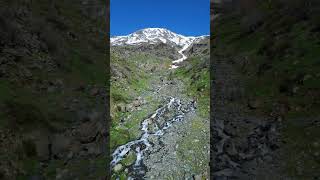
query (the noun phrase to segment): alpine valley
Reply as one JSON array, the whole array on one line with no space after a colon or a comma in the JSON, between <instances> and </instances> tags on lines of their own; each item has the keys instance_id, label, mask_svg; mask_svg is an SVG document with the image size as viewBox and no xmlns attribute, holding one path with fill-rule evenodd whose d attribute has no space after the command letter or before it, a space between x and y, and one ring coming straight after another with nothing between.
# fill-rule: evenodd
<instances>
[{"instance_id":1,"label":"alpine valley","mask_svg":"<svg viewBox=\"0 0 320 180\"><path fill-rule=\"evenodd\" d=\"M111 74L110 103L111 119L110 138L112 179L209 179L209 95L209 36L200 36L196 37L184 36L163 28L146 28L125 36L111 37Z\"/></svg>"}]
</instances>

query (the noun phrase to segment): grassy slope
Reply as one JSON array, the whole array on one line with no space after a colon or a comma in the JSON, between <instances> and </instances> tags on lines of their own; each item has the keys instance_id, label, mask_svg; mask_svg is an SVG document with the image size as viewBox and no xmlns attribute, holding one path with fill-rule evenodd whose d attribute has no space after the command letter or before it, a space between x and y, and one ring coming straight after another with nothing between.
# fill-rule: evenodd
<instances>
[{"instance_id":1,"label":"grassy slope","mask_svg":"<svg viewBox=\"0 0 320 180\"><path fill-rule=\"evenodd\" d=\"M8 76L0 79L0 106L2 107L0 113L0 129L14 129L17 135L31 132L35 129L40 128L55 132L60 131L72 124L76 117L74 113L66 110L63 106L68 103L71 99L78 99L81 104L88 108L93 107L96 103L96 98L91 96L87 91L81 91L75 92L74 89L82 85L89 86L105 87L107 81L106 70L107 65L106 61L105 44L103 36L87 31L91 28L99 27L102 31L105 25L104 20L100 19L96 21L84 16L81 12L79 1L65 1L59 0L55 1L55 6L58 10L58 17L50 8L50 0L36 0L28 4L30 8L32 17L24 19L23 23L24 27L16 32L23 31L32 32L38 34L44 38L40 40L50 48L48 52L40 50L24 57L17 63L15 67L8 67ZM29 155L24 151L25 147L18 147L9 152L8 157L17 156L16 151L20 152L20 159L14 158L9 160L15 162L21 171L17 173L20 178L24 179L34 173L38 173L39 163L33 154ZM62 91L54 92L40 91L36 88L39 84L47 82L54 82L57 80L61 80L64 86ZM52 60L60 65L58 68L46 67L39 69L33 69L29 68L30 64L43 62ZM48 168L44 169L47 178L51 178L55 177L56 173L54 168L50 170L50 167L59 167L52 160ZM3 1L4 7L9 7L13 9L20 6L20 1ZM26 68L33 75L30 79L24 77L21 73ZM74 164L74 168L82 168L87 167L87 162L84 160L78 164ZM97 170L97 177L102 176L105 172L105 163L100 163L100 167L104 172ZM77 40L71 40L68 36L68 31L76 34ZM84 171L80 171L78 177L89 177ZM105 161L104 158L98 157L96 161ZM105 108L102 102L98 105L101 109ZM54 68L50 72L49 68Z\"/></svg>"},{"instance_id":2,"label":"grassy slope","mask_svg":"<svg viewBox=\"0 0 320 180\"><path fill-rule=\"evenodd\" d=\"M258 113L269 115L277 106L286 107L279 115L284 117L282 137L287 143L283 146L286 154L284 158L286 158L285 173L294 177L312 177L319 174L315 171L320 168L319 161L319 156L314 155L320 149L311 145L320 138L319 128L314 125L310 126L309 118L312 119L319 117L320 101L319 91L320 87L319 74L320 67L319 60L320 53L319 10L319 4L308 7L303 7L301 1L297 1L300 5L291 4L284 6L279 6L275 3L270 1L268 2L258 2L258 8L265 16L261 18L255 29L249 32L250 24L245 22L243 16L235 13L222 16L215 26L214 35L215 46L212 50L215 54L235 59L237 68L243 75L243 79L246 81L247 97L255 99L262 103ZM301 167L303 174L296 167ZM239 59L243 59L242 63Z\"/></svg>"},{"instance_id":3,"label":"grassy slope","mask_svg":"<svg viewBox=\"0 0 320 180\"><path fill-rule=\"evenodd\" d=\"M70 32L76 32L80 40L75 42L67 39L63 30L56 29L51 23L41 25L48 26L44 29L39 29L40 33L49 36L57 37L57 39L51 42L57 49L56 51L42 52L32 54L17 65L22 67L32 63L31 61L39 61L51 58L63 60L62 68L56 70L52 72L48 72L48 69L36 70L30 70L34 77L28 80L23 77L16 75L18 72L12 72L12 76L16 76L16 79L10 77L1 82L0 88L1 93L0 102L3 103L7 100L14 101L22 105L28 106L29 103L32 103L30 108L35 107L33 108L40 110L45 115L51 113L47 111L65 111L56 104L63 104L66 98L73 96L82 98L87 101L93 100L85 93L74 94L71 89L83 84L90 85L105 86L107 78L106 75L106 59L104 43L102 39L95 39L84 30L90 27L96 27L100 22L89 22L88 26L81 21L85 17L80 15L79 11L79 7L74 6L70 7L73 3L72 2L56 1L57 5L60 8L61 16L68 19L67 24L65 24ZM57 79L61 79L66 86L65 93L52 93L42 92L33 93L33 85L37 83L36 81L54 81ZM36 1L32 3L32 14L35 18L30 21L45 21L45 19L51 16L47 9L49 3L46 1ZM55 57L62 55L58 53L62 51L59 46L64 49L63 57Z\"/></svg>"},{"instance_id":4,"label":"grassy slope","mask_svg":"<svg viewBox=\"0 0 320 180\"><path fill-rule=\"evenodd\" d=\"M141 135L141 121L148 117L153 112L163 103L154 97L153 96L151 83L159 80L159 74L163 74L162 71L168 69L171 60L164 58L160 58L148 53L133 53L128 57L123 56L122 51L115 50L111 52L111 69L112 69L110 101L111 124L110 131L110 148L112 153L115 149L115 148L132 140L138 139ZM143 97L146 103L133 111L121 110L121 108L127 108L139 97ZM135 160L135 156L130 154L121 161L122 165L129 167ZM127 178L127 173L123 172L124 168L118 172L113 172L112 179L116 179L117 176L120 176L122 180Z\"/></svg>"},{"instance_id":5,"label":"grassy slope","mask_svg":"<svg viewBox=\"0 0 320 180\"><path fill-rule=\"evenodd\" d=\"M209 124L210 126L209 117L210 108L209 104L210 102L210 98L209 63L209 58L201 56L194 56L187 59L184 64L180 67L173 73L171 78L177 78L185 83L185 92L188 96L193 97L197 100L197 116L193 117L192 122L190 125L190 130L186 136L179 141L179 150L178 148L179 157L187 164L192 164L192 172L196 173L205 179L208 175L207 173L209 165L208 149L209 139ZM188 154L189 151L193 151L196 152L192 155Z\"/></svg>"},{"instance_id":6,"label":"grassy slope","mask_svg":"<svg viewBox=\"0 0 320 180\"><path fill-rule=\"evenodd\" d=\"M186 93L190 96L196 97L198 100L199 106L199 110L202 116L206 117L208 115L209 109L209 88L210 90L209 81L209 77L210 73L208 68L209 64L208 59L201 57L192 57L188 59L187 59L185 64L180 68L179 68L174 72L172 77L176 77L184 82L187 86L186 90L185 88Z\"/></svg>"},{"instance_id":7,"label":"grassy slope","mask_svg":"<svg viewBox=\"0 0 320 180\"><path fill-rule=\"evenodd\" d=\"M169 67L169 59L163 59L155 57L155 56L142 53L138 53L125 59L115 52L111 56L111 66L114 67L115 71L121 74L121 77L112 77L111 84L111 114L112 118L111 133L111 150L120 145L124 144L130 140L137 139L140 135L140 122L156 109L161 102L158 102L149 95L145 96L146 92L151 91L151 81L159 77L156 74ZM132 112L124 112L119 110L119 106L125 107L132 102L138 97L143 95L148 104L147 106L143 106L141 110ZM130 114L130 118L121 125L119 125L121 119L128 117ZM156 68L154 72L151 75L151 69Z\"/></svg>"}]
</instances>

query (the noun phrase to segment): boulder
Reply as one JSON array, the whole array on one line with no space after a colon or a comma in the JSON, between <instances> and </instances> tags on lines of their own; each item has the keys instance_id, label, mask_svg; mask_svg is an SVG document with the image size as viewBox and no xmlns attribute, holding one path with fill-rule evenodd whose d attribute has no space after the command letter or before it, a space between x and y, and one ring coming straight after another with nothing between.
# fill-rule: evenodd
<instances>
[{"instance_id":1,"label":"boulder","mask_svg":"<svg viewBox=\"0 0 320 180\"><path fill-rule=\"evenodd\" d=\"M81 143L89 143L94 141L98 133L102 131L103 130L103 126L98 122L88 121L88 122L81 124L77 129L76 135L79 139Z\"/></svg>"},{"instance_id":2,"label":"boulder","mask_svg":"<svg viewBox=\"0 0 320 180\"><path fill-rule=\"evenodd\" d=\"M122 164L118 164L114 166L113 170L116 172L118 172L122 170L123 169L123 165Z\"/></svg>"},{"instance_id":3,"label":"boulder","mask_svg":"<svg viewBox=\"0 0 320 180\"><path fill-rule=\"evenodd\" d=\"M136 101L132 101L134 102L132 103L134 107L139 107L141 104L140 100L134 100Z\"/></svg>"},{"instance_id":4,"label":"boulder","mask_svg":"<svg viewBox=\"0 0 320 180\"><path fill-rule=\"evenodd\" d=\"M133 105L131 104L129 104L125 106L125 111L128 112L132 111L133 109Z\"/></svg>"}]
</instances>

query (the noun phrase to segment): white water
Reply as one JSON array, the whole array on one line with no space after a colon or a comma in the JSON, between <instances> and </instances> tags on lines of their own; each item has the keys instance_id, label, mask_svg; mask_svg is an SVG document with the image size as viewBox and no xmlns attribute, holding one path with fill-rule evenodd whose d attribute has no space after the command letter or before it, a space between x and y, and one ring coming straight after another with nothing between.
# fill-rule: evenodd
<instances>
[{"instance_id":1,"label":"white water","mask_svg":"<svg viewBox=\"0 0 320 180\"><path fill-rule=\"evenodd\" d=\"M136 160L133 167L135 169L139 169L141 166L146 150L147 152L152 145L148 141L149 136L161 136L165 134L165 130L169 129L173 124L174 122L178 122L183 121L185 112L188 112L194 109L193 102L191 103L191 107L188 103L187 110L181 110L182 105L180 100L172 97L169 102L163 106L157 109L155 113L154 113L148 118L144 120L141 125L141 130L143 133L141 137L137 140L131 141L126 144L120 146L113 152L112 156L111 167L113 167L123 159L130 151L134 151L136 155ZM152 124L152 122L157 121L161 116L174 107L179 113L165 123L161 129L155 122L154 124L158 130L152 134L148 129L148 125Z\"/></svg>"},{"instance_id":2,"label":"white water","mask_svg":"<svg viewBox=\"0 0 320 180\"><path fill-rule=\"evenodd\" d=\"M119 146L114 152L112 155L113 157L113 161L112 159L111 166L117 165L116 164L120 161L121 161L126 154L130 151L132 146L135 145L142 143L147 147L143 150L138 146L137 147L135 150L137 156L135 165L139 165L143 157L143 153L150 147L150 145L147 139L150 135L149 131L148 130L148 125L151 124L152 120L153 119L162 114L163 114L166 109L167 108L171 108L173 102L175 102L175 98L171 98L169 103L162 107L158 109L157 109L155 113L151 115L151 117L146 119L142 122L141 129L143 132L142 137L141 135L140 139L129 142L127 144ZM159 135L162 130L157 130L160 131L155 133L155 134Z\"/></svg>"}]
</instances>

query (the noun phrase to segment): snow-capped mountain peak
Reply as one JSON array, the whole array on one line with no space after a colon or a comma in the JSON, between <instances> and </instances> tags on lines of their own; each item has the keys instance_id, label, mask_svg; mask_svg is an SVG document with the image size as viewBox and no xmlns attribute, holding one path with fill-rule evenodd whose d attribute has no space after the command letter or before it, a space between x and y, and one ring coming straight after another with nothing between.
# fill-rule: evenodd
<instances>
[{"instance_id":1,"label":"snow-capped mountain peak","mask_svg":"<svg viewBox=\"0 0 320 180\"><path fill-rule=\"evenodd\" d=\"M145 28L147 29L142 29L130 34L126 36L119 36L111 37L111 45L113 46L130 45L137 45L145 43L152 44L160 43L161 42L167 44L181 46L181 47L192 44L194 42L202 39L206 37L207 36L201 36L197 37L191 36L184 36L173 32L167 29L163 28Z\"/></svg>"}]
</instances>

